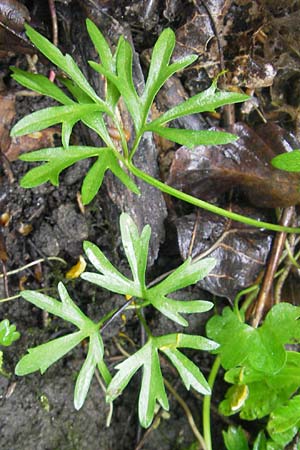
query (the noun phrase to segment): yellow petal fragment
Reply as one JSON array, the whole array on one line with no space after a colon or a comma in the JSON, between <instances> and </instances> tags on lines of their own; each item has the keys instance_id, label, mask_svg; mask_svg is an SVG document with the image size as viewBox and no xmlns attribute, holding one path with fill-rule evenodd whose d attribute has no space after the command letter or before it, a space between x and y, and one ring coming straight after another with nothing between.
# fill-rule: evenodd
<instances>
[{"instance_id":1,"label":"yellow petal fragment","mask_svg":"<svg viewBox=\"0 0 300 450\"><path fill-rule=\"evenodd\" d=\"M86 267L86 262L83 257L80 254L78 262L66 273L65 277L68 279L74 279L79 277L84 271Z\"/></svg>"}]
</instances>

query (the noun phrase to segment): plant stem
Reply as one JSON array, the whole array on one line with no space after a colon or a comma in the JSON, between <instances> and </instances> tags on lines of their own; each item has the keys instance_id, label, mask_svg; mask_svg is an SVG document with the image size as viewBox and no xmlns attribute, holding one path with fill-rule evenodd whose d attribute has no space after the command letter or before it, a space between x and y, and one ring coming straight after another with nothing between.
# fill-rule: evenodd
<instances>
[{"instance_id":1,"label":"plant stem","mask_svg":"<svg viewBox=\"0 0 300 450\"><path fill-rule=\"evenodd\" d=\"M214 383L221 364L221 360L220 356L217 356L214 362L208 379L208 383L211 389L211 395L204 396L203 407L203 432L204 438L206 445L207 450L212 450L211 430L210 419L210 413L211 399Z\"/></svg>"},{"instance_id":2,"label":"plant stem","mask_svg":"<svg viewBox=\"0 0 300 450\"><path fill-rule=\"evenodd\" d=\"M186 403L178 393L168 381L164 378L164 383L168 389L183 409L187 417L188 422L191 428L194 435L198 441L201 446L202 450L209 450L205 442L205 440L199 431L196 425L192 414L190 409Z\"/></svg>"},{"instance_id":3,"label":"plant stem","mask_svg":"<svg viewBox=\"0 0 300 450\"><path fill-rule=\"evenodd\" d=\"M49 261L57 261L63 264L63 265L67 265L67 262L61 258L53 256L49 256L51 257L42 258L38 259L16 269L10 271L5 274L8 276L19 273L20 272L29 268L40 263L46 262ZM0 273L0 278L4 278L4 274L2 273Z\"/></svg>"},{"instance_id":4,"label":"plant stem","mask_svg":"<svg viewBox=\"0 0 300 450\"><path fill-rule=\"evenodd\" d=\"M283 226L253 219L227 210L209 203L190 195L180 191L156 179L134 166L130 161L126 161L126 165L131 172L136 176L149 184L166 193L181 200L198 207L211 212L233 220L239 222L262 229L267 229L272 231L290 233L300 233L300 228L288 227Z\"/></svg>"}]
</instances>

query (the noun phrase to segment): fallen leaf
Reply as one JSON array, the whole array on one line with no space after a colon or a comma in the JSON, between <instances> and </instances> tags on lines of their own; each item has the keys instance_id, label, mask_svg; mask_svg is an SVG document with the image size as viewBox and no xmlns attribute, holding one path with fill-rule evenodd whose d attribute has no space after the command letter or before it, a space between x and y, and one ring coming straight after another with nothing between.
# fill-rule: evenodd
<instances>
[{"instance_id":1,"label":"fallen leaf","mask_svg":"<svg viewBox=\"0 0 300 450\"><path fill-rule=\"evenodd\" d=\"M254 206L271 208L292 206L300 203L300 174L287 173L274 168L270 162L276 154L283 151L283 147L278 149L278 143L274 140L274 146L270 147L272 141L266 142L254 131L244 124L237 123L229 131L239 136L238 140L232 143L220 146L198 146L192 150L182 147L177 150L170 169L170 173L167 182L174 187L197 197L207 200L216 199L232 188L239 188ZM275 130L272 126L267 133L272 140L275 135Z\"/></svg>"},{"instance_id":2,"label":"fallen leaf","mask_svg":"<svg viewBox=\"0 0 300 450\"><path fill-rule=\"evenodd\" d=\"M200 209L197 217L195 213L176 219L176 224L180 254L184 260L189 256L190 244L194 233L193 247L191 255L194 259L205 253L216 260L216 265L212 272L203 280L198 283L200 287L220 297L226 297L232 301L238 292L255 283L260 271L264 269L272 241L272 234L240 223L235 222ZM233 211L260 220L271 220L267 216L254 208L234 206ZM195 229L195 220L198 224Z\"/></svg>"}]
</instances>

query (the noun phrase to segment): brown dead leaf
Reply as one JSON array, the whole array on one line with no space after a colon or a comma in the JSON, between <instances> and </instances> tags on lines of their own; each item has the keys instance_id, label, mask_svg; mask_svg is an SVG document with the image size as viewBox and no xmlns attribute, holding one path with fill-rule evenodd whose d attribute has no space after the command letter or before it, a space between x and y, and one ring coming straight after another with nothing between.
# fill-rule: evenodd
<instances>
[{"instance_id":1,"label":"brown dead leaf","mask_svg":"<svg viewBox=\"0 0 300 450\"><path fill-rule=\"evenodd\" d=\"M230 144L219 146L199 146L192 150L182 147L178 149L173 160L167 182L173 186L197 197L209 200L215 199L231 188L240 188L254 206L271 208L292 206L300 203L299 187L300 183L300 175L284 172L272 167L270 161L276 154L281 153L286 149L286 143L282 142L280 149L278 144L280 140L279 127L275 129L272 125L267 133L270 138L268 142L263 141L259 135L244 124L239 123L234 125L230 131L239 136L238 140ZM270 139L274 142L272 148Z\"/></svg>"},{"instance_id":2,"label":"brown dead leaf","mask_svg":"<svg viewBox=\"0 0 300 450\"><path fill-rule=\"evenodd\" d=\"M239 291L255 283L260 271L264 269L271 245L272 239L272 234L235 222L200 209L198 215L192 214L177 219L176 224L179 248L182 258L185 259L189 256L191 239L194 239L191 257L196 258L203 254L215 258L217 263L211 274L199 282L199 286L218 296L233 300ZM253 208L234 206L233 211L260 220L266 220L271 219ZM198 224L195 233L195 223L196 219Z\"/></svg>"}]
</instances>

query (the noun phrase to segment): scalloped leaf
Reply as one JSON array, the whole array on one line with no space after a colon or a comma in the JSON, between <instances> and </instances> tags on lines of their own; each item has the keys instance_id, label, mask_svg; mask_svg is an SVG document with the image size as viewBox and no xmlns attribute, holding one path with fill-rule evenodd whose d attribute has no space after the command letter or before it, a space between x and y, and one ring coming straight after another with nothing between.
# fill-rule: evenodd
<instances>
[{"instance_id":1,"label":"scalloped leaf","mask_svg":"<svg viewBox=\"0 0 300 450\"><path fill-rule=\"evenodd\" d=\"M271 375L280 371L285 366L287 354L284 347L285 344L293 342L299 342L300 338L300 327L299 316L300 308L286 303L282 303L274 306L268 314L263 324L258 328L254 328L240 321L237 315L228 307L223 310L222 316L216 316L210 319L207 325L207 332L208 336L220 343L220 347L216 352L220 354L223 367L227 369L241 365L246 367L250 366L255 369Z\"/></svg>"}]
</instances>

